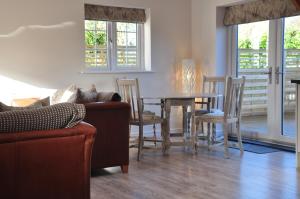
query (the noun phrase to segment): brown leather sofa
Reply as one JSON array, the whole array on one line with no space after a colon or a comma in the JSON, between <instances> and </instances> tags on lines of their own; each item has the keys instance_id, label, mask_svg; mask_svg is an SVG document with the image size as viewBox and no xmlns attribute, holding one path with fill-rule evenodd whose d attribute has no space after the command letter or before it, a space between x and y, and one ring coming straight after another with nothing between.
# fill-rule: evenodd
<instances>
[{"instance_id":1,"label":"brown leather sofa","mask_svg":"<svg viewBox=\"0 0 300 199\"><path fill-rule=\"evenodd\" d=\"M90 162L92 147L96 130L90 125L83 122L73 128L44 131L38 131L14 133L0 133L0 198L7 199L27 199L31 198L56 199L90 199Z\"/></svg>"},{"instance_id":2,"label":"brown leather sofa","mask_svg":"<svg viewBox=\"0 0 300 199\"><path fill-rule=\"evenodd\" d=\"M86 110L86 116L84 120L89 123L96 127L97 133L93 149L92 158L92 169L106 168L107 167L121 166L122 172L127 173L128 172L129 158L129 129L130 109L130 105L126 103L118 102L107 102L103 103L99 102L95 102L91 103L85 104Z\"/></svg>"}]
</instances>

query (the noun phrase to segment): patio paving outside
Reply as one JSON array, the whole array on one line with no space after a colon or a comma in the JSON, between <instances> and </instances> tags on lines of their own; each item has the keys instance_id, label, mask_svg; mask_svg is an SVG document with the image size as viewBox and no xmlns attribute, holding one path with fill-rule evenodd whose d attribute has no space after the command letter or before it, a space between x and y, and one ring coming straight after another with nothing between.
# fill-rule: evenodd
<instances>
[{"instance_id":1,"label":"patio paving outside","mask_svg":"<svg viewBox=\"0 0 300 199\"><path fill-rule=\"evenodd\" d=\"M267 117L266 115L262 115L260 116L246 116L242 117L242 121L241 128L242 132L253 132L266 133L267 131ZM284 119L284 123L283 127L284 131L284 136L293 137L297 136L296 135L296 129L295 114L291 113L286 113Z\"/></svg>"}]
</instances>

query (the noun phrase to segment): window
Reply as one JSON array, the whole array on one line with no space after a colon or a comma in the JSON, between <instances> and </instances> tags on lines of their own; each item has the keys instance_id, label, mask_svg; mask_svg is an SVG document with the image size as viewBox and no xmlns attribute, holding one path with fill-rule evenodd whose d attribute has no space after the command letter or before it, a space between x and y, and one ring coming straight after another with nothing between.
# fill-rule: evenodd
<instances>
[{"instance_id":1,"label":"window","mask_svg":"<svg viewBox=\"0 0 300 199\"><path fill-rule=\"evenodd\" d=\"M89 20L85 20L85 43L86 47L85 52L85 61L87 69L91 71L144 71L144 48L143 31L144 25L140 23L131 23L117 22L105 21Z\"/></svg>"}]
</instances>

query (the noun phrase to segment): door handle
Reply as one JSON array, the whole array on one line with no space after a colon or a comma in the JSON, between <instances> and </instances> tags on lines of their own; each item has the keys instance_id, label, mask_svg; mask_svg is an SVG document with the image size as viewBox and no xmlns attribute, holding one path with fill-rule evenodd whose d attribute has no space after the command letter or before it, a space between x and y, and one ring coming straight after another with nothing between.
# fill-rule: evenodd
<instances>
[{"instance_id":1,"label":"door handle","mask_svg":"<svg viewBox=\"0 0 300 199\"><path fill-rule=\"evenodd\" d=\"M264 72L263 74L267 74L268 76L269 84L272 84L272 67L269 67L268 70L268 72Z\"/></svg>"},{"instance_id":2,"label":"door handle","mask_svg":"<svg viewBox=\"0 0 300 199\"><path fill-rule=\"evenodd\" d=\"M284 74L286 73L280 70L282 68L280 67L276 67L275 73L276 77L276 84L279 84L280 80L280 77L279 76Z\"/></svg>"}]
</instances>

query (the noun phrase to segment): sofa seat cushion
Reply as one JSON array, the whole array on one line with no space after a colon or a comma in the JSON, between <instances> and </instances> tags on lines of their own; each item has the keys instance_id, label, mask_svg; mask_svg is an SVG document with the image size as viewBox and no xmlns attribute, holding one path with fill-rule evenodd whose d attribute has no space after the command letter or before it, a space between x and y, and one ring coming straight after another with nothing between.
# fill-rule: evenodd
<instances>
[{"instance_id":1,"label":"sofa seat cushion","mask_svg":"<svg viewBox=\"0 0 300 199\"><path fill-rule=\"evenodd\" d=\"M85 109L84 105L79 104L67 103L56 104L56 105L39 108L27 110L16 110L12 111L0 112L0 132L14 132L33 131L48 130L66 128L70 128L75 126L84 119L85 115Z\"/></svg>"}]
</instances>

